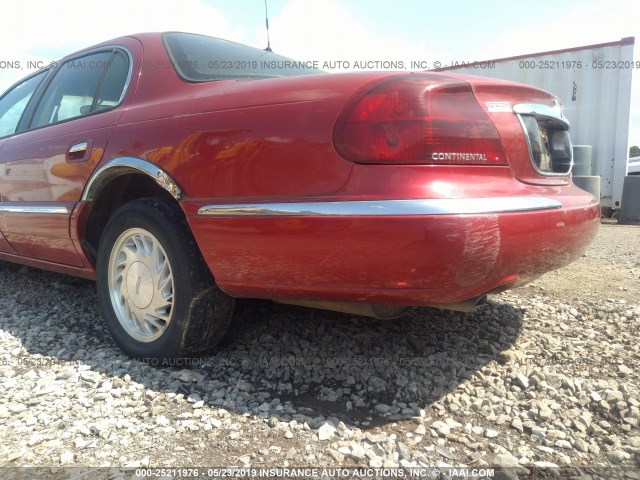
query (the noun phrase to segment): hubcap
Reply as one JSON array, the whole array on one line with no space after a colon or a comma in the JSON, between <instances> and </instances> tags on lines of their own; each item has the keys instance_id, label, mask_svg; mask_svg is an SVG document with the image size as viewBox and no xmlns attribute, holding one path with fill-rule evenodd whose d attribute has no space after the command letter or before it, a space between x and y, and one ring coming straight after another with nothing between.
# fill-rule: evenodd
<instances>
[{"instance_id":1,"label":"hubcap","mask_svg":"<svg viewBox=\"0 0 640 480\"><path fill-rule=\"evenodd\" d=\"M174 282L170 262L163 247L154 235L142 228L132 228L122 233L115 243L109 259L108 284L112 304L120 324L131 337L142 342L151 342L159 338L165 331L172 320L174 287Z\"/></svg>"}]
</instances>

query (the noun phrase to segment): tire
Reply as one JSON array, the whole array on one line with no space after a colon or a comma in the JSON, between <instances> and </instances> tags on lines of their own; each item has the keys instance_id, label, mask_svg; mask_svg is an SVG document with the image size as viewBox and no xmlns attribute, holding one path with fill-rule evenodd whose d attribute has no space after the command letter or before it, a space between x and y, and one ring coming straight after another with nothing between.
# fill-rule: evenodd
<instances>
[{"instance_id":1,"label":"tire","mask_svg":"<svg viewBox=\"0 0 640 480\"><path fill-rule=\"evenodd\" d=\"M146 198L129 202L117 210L109 220L100 241L97 258L97 284L99 303L106 323L116 343L129 356L161 365L160 360L169 366L177 363L166 361L184 357L189 358L199 356L217 345L225 335L233 313L234 300L219 289L202 257L181 210L175 202L169 199Z\"/></svg>"}]
</instances>

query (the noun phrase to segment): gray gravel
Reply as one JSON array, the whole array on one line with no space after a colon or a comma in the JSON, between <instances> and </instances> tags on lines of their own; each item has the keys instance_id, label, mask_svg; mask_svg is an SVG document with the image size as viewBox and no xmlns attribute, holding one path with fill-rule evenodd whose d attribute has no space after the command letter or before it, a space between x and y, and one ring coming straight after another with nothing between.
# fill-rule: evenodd
<instances>
[{"instance_id":1,"label":"gray gravel","mask_svg":"<svg viewBox=\"0 0 640 480\"><path fill-rule=\"evenodd\" d=\"M255 301L241 302L229 337L215 354L186 364L157 367L134 361L121 354L101 321L93 282L0 262L0 428L4 437L0 447L0 466L101 466L105 467L174 466L237 466L268 467L317 466L430 468L503 466L505 478L528 478L550 472L595 478L640 478L640 393L638 371L640 367L640 305L635 294L640 283L640 228L604 225L594 246L575 268L602 274L581 279L579 296L567 296L567 289L553 286L562 279L562 270L545 285L545 276L530 287L500 295L471 315L420 308L395 321L382 321ZM616 254L611 273L627 280L610 285L605 267ZM621 252L625 244L637 248Z\"/></svg>"}]
</instances>

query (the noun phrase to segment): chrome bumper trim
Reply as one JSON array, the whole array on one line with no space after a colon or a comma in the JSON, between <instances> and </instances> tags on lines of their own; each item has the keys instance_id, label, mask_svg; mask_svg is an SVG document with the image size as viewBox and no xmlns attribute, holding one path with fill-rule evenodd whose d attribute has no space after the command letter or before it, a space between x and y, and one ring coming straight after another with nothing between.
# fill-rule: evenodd
<instances>
[{"instance_id":1,"label":"chrome bumper trim","mask_svg":"<svg viewBox=\"0 0 640 480\"><path fill-rule=\"evenodd\" d=\"M489 198L433 199L358 201L342 201L244 204L210 205L201 207L198 211L198 215L215 216L398 216L483 214L516 212L555 209L560 208L561 204L556 200L540 197L493 197Z\"/></svg>"},{"instance_id":2,"label":"chrome bumper trim","mask_svg":"<svg viewBox=\"0 0 640 480\"><path fill-rule=\"evenodd\" d=\"M31 205L27 206L13 205L0 205L0 212L12 213L31 214L69 214L69 208L62 206L47 206Z\"/></svg>"}]
</instances>

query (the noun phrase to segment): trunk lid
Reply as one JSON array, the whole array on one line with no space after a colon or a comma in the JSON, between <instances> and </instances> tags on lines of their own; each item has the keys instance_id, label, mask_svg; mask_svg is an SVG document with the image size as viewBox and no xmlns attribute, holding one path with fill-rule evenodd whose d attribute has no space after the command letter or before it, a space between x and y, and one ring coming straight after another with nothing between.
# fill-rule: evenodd
<instances>
[{"instance_id":1,"label":"trunk lid","mask_svg":"<svg viewBox=\"0 0 640 480\"><path fill-rule=\"evenodd\" d=\"M569 132L569 123L562 113L562 105L558 98L550 93L540 89L520 84L492 79L477 78L463 77L470 83L477 100L495 125L501 137L508 160L516 178L526 183L550 185L567 185L570 181L570 173L573 160L572 147Z\"/></svg>"}]
</instances>

